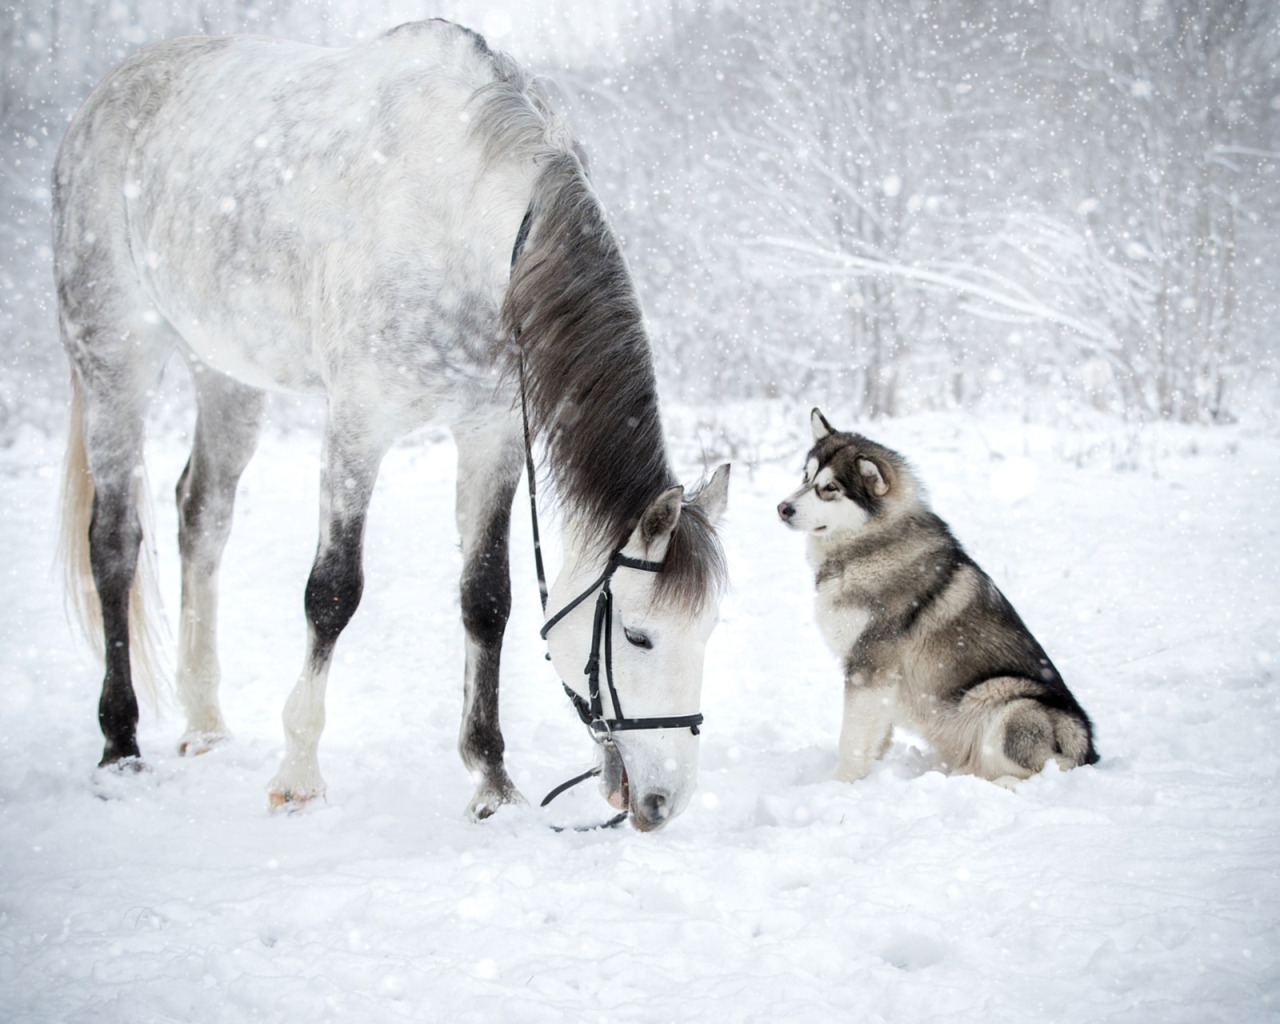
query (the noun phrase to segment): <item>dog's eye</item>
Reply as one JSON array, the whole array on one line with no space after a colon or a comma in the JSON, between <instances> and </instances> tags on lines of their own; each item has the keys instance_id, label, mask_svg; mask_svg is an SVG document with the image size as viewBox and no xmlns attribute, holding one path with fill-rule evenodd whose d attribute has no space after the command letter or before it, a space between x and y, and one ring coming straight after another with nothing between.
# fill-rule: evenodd
<instances>
[{"instance_id":1,"label":"dog's eye","mask_svg":"<svg viewBox=\"0 0 1280 1024\"><path fill-rule=\"evenodd\" d=\"M647 650L653 648L653 644L652 640L646 633L629 628L624 628L624 634L628 642L634 646Z\"/></svg>"},{"instance_id":2,"label":"dog's eye","mask_svg":"<svg viewBox=\"0 0 1280 1024\"><path fill-rule=\"evenodd\" d=\"M831 482L821 488L822 493L833 496L839 493L840 491L839 485L834 482Z\"/></svg>"}]
</instances>

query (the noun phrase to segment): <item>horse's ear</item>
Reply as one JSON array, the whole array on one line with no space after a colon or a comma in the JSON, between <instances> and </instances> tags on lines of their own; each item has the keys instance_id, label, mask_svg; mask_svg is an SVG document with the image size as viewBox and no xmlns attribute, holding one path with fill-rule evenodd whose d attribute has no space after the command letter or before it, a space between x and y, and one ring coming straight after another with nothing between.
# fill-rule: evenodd
<instances>
[{"instance_id":1,"label":"horse's ear","mask_svg":"<svg viewBox=\"0 0 1280 1024\"><path fill-rule=\"evenodd\" d=\"M819 441L831 434L836 432L825 418L819 409L815 407L811 412L811 426L814 442Z\"/></svg>"},{"instance_id":2,"label":"horse's ear","mask_svg":"<svg viewBox=\"0 0 1280 1024\"><path fill-rule=\"evenodd\" d=\"M623 550L645 560L660 562L664 559L671 537L680 516L684 490L683 486L676 485L664 491L648 506L627 542Z\"/></svg>"},{"instance_id":3,"label":"horse's ear","mask_svg":"<svg viewBox=\"0 0 1280 1024\"><path fill-rule=\"evenodd\" d=\"M725 463L718 468L707 483L695 494L692 501L704 514L710 524L714 527L718 525L724 514L727 506L730 471L730 463Z\"/></svg>"}]
</instances>

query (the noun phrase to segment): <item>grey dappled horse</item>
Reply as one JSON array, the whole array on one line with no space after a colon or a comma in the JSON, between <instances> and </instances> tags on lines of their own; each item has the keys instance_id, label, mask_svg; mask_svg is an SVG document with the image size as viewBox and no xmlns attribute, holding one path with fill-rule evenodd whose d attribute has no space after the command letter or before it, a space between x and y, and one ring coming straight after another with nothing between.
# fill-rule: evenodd
<instances>
[{"instance_id":1,"label":"grey dappled horse","mask_svg":"<svg viewBox=\"0 0 1280 1024\"><path fill-rule=\"evenodd\" d=\"M328 399L321 472L320 536L304 598L308 627L305 664L283 711L287 750L268 791L273 807L301 804L325 792L317 757L330 657L362 594L362 530L379 463L393 441L428 421L449 423L458 448L456 514L464 561L460 592L467 664L460 752L477 785L469 810L479 818L520 797L507 773L498 715L499 654L510 605L508 540L511 503L524 460L518 385L523 368L530 422L563 501L565 559L551 592L552 612L594 587L611 596L605 634L613 718L691 716L698 710L705 644L716 618L725 565L715 528L727 499L727 465L687 500L667 463L651 356L631 278L571 139L541 92L514 63L465 29L436 21L405 25L364 45L337 50L260 37L188 37L152 45L113 71L77 112L59 152L54 175L55 268L62 339L72 362L75 399L63 505L71 578L100 618L106 665L99 715L105 741L102 765L139 764L133 670L141 670L145 609L136 602L141 527L138 493L147 396L175 350L191 370L198 407L192 454L177 489L183 581L176 691L188 721L179 749L198 753L228 735L219 705L215 630L219 563L231 522L236 483L257 445L266 389L319 393ZM641 828L657 828L686 806L696 779L697 729L658 726L603 736L605 793ZM576 682L601 630L584 600L547 634L561 678Z\"/></svg>"}]
</instances>

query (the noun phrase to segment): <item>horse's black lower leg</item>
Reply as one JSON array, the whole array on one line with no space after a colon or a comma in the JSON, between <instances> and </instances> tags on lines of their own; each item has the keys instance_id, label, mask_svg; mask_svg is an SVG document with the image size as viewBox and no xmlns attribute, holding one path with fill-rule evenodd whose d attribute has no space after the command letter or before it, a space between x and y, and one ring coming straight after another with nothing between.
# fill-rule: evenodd
<instances>
[{"instance_id":1,"label":"horse's black lower leg","mask_svg":"<svg viewBox=\"0 0 1280 1024\"><path fill-rule=\"evenodd\" d=\"M142 534L135 507L131 476L125 486L105 487L100 485L95 493L90 531L90 562L102 612L104 644L105 675L99 705L99 721L105 742L100 766L112 765L125 759L141 757L136 737L138 705L132 682L129 637L129 606Z\"/></svg>"},{"instance_id":2,"label":"horse's black lower leg","mask_svg":"<svg viewBox=\"0 0 1280 1024\"><path fill-rule=\"evenodd\" d=\"M362 597L364 583L362 557L364 515L355 519L332 524L325 545L319 550L307 583L305 595L305 608L312 639L309 653L312 669L317 671L327 665L339 636L355 613Z\"/></svg>"},{"instance_id":3,"label":"horse's black lower leg","mask_svg":"<svg viewBox=\"0 0 1280 1024\"><path fill-rule=\"evenodd\" d=\"M500 805L522 800L506 770L504 760L505 745L499 719L499 673L502 642L511 607L509 559L510 511L522 460L519 442L507 435L505 422L499 418L474 428L455 430L459 451L457 514L464 559L460 594L466 653L463 717L459 737L459 752L477 787L468 810L477 818L489 817Z\"/></svg>"},{"instance_id":4,"label":"horse's black lower leg","mask_svg":"<svg viewBox=\"0 0 1280 1024\"><path fill-rule=\"evenodd\" d=\"M465 708L459 746L465 764L491 792L472 811L482 818L496 809L494 797L499 804L519 798L504 766L505 745L499 721L499 678L501 647L511 607L509 560L510 511L514 488L503 487L495 496L487 523L468 553L460 588L462 618L466 636Z\"/></svg>"}]
</instances>

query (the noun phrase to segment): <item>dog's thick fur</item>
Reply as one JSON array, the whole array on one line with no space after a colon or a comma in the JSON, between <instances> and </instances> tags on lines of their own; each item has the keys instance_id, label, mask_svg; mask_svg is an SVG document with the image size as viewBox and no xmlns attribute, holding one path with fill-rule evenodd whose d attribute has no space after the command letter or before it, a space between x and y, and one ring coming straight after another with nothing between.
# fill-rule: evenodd
<instances>
[{"instance_id":1,"label":"dog's thick fur","mask_svg":"<svg viewBox=\"0 0 1280 1024\"><path fill-rule=\"evenodd\" d=\"M808 535L808 555L815 571L817 620L824 638L844 664L845 705L836 778L850 781L863 777L888 747L895 722L917 729L933 746L951 771L975 774L1008 786L1037 772L1052 758L1064 769L1096 762L1091 722L1046 654L999 589L962 549L946 524L930 510L915 475L902 456L857 434L835 431L816 408L810 415L815 443L806 460L803 486L777 506L783 523Z\"/></svg>"}]
</instances>

